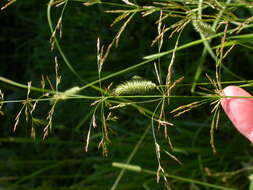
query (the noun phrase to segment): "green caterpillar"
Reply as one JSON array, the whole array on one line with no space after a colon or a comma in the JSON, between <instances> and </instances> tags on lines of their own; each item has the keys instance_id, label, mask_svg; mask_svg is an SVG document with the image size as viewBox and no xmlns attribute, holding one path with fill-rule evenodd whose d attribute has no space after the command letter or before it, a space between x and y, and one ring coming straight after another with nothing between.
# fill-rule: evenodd
<instances>
[{"instance_id":1,"label":"green caterpillar","mask_svg":"<svg viewBox=\"0 0 253 190\"><path fill-rule=\"evenodd\" d=\"M194 28L198 33L202 34L206 37L216 34L216 32L212 27L212 26L206 23L199 20L195 20L197 19L193 20L192 19L192 23L194 27Z\"/></svg>"},{"instance_id":2,"label":"green caterpillar","mask_svg":"<svg viewBox=\"0 0 253 190\"><path fill-rule=\"evenodd\" d=\"M157 85L154 83L150 81L146 80L140 80L132 79L134 80L127 81L119 85L113 90L113 94L117 96L122 95L142 94L145 94L154 90L157 89Z\"/></svg>"}]
</instances>

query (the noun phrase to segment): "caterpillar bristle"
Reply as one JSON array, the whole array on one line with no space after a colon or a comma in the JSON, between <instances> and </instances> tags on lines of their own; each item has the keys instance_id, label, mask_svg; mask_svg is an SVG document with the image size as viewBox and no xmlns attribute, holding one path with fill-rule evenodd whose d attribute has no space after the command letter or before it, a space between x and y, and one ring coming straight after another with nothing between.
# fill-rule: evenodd
<instances>
[{"instance_id":1,"label":"caterpillar bristle","mask_svg":"<svg viewBox=\"0 0 253 190\"><path fill-rule=\"evenodd\" d=\"M67 98L77 94L80 90L81 89L77 86L75 87L71 87L73 88L68 89L65 91L61 93L58 93L54 95L54 98L58 100L63 100L67 99Z\"/></svg>"},{"instance_id":2,"label":"caterpillar bristle","mask_svg":"<svg viewBox=\"0 0 253 190\"><path fill-rule=\"evenodd\" d=\"M216 32L212 27L211 25L206 23L199 20L194 19L192 22L193 25L195 30L199 33L204 35L206 37L216 34Z\"/></svg>"},{"instance_id":3,"label":"caterpillar bristle","mask_svg":"<svg viewBox=\"0 0 253 190\"><path fill-rule=\"evenodd\" d=\"M130 95L141 94L145 94L154 90L157 88L157 85L154 83L150 81L146 80L130 80L118 85L115 89L114 88L113 94L117 96L122 95Z\"/></svg>"}]
</instances>

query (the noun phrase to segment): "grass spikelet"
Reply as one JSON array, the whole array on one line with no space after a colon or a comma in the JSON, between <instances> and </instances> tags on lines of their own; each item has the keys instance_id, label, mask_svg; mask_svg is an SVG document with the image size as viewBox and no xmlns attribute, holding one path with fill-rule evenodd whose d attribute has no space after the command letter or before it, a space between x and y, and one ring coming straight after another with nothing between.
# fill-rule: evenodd
<instances>
[{"instance_id":1,"label":"grass spikelet","mask_svg":"<svg viewBox=\"0 0 253 190\"><path fill-rule=\"evenodd\" d=\"M154 91L156 88L157 90L157 85L154 83L150 81L146 80L129 80L131 81L127 81L119 85L115 88L113 93L118 96L119 95L143 94L145 94L149 92Z\"/></svg>"},{"instance_id":2,"label":"grass spikelet","mask_svg":"<svg viewBox=\"0 0 253 190\"><path fill-rule=\"evenodd\" d=\"M225 9L224 8L217 0L208 0L203 3L205 3L214 9L221 10Z\"/></svg>"},{"instance_id":3,"label":"grass spikelet","mask_svg":"<svg viewBox=\"0 0 253 190\"><path fill-rule=\"evenodd\" d=\"M99 4L102 2L99 0L89 0L84 3L85 6L91 6L95 4Z\"/></svg>"},{"instance_id":4,"label":"grass spikelet","mask_svg":"<svg viewBox=\"0 0 253 190\"><path fill-rule=\"evenodd\" d=\"M3 104L4 99L4 95L1 90L0 88L0 115L4 115L5 114L1 111L4 103Z\"/></svg>"},{"instance_id":5,"label":"grass spikelet","mask_svg":"<svg viewBox=\"0 0 253 190\"><path fill-rule=\"evenodd\" d=\"M172 110L170 113L177 113L173 116L176 117L177 117L193 109L194 108L196 108L210 101L208 100L203 100L199 101L193 102L192 103L185 105L180 106L177 108Z\"/></svg>"},{"instance_id":6,"label":"grass spikelet","mask_svg":"<svg viewBox=\"0 0 253 190\"><path fill-rule=\"evenodd\" d=\"M130 16L128 15L132 12L126 11L125 12L116 18L111 25L112 26L113 26L117 23L119 22L128 16Z\"/></svg>"},{"instance_id":7,"label":"grass spikelet","mask_svg":"<svg viewBox=\"0 0 253 190\"><path fill-rule=\"evenodd\" d=\"M12 4L16 2L16 0L9 0L5 5L1 7L1 10L4 10L5 9Z\"/></svg>"},{"instance_id":8,"label":"grass spikelet","mask_svg":"<svg viewBox=\"0 0 253 190\"><path fill-rule=\"evenodd\" d=\"M199 33L204 35L206 37L216 34L216 32L212 27L211 25L199 20L195 19L193 19L192 22L193 25L195 30Z\"/></svg>"},{"instance_id":9,"label":"grass spikelet","mask_svg":"<svg viewBox=\"0 0 253 190\"><path fill-rule=\"evenodd\" d=\"M128 0L122 0L125 4L133 6L137 6L136 5Z\"/></svg>"},{"instance_id":10,"label":"grass spikelet","mask_svg":"<svg viewBox=\"0 0 253 190\"><path fill-rule=\"evenodd\" d=\"M46 119L47 119L48 122L43 131L44 131L43 140L48 136L49 132L50 131L52 130L52 126L53 116L55 111L56 103L58 102L55 102L51 108Z\"/></svg>"},{"instance_id":11,"label":"grass spikelet","mask_svg":"<svg viewBox=\"0 0 253 190\"><path fill-rule=\"evenodd\" d=\"M29 116L29 114L32 118L32 112L34 111L36 104L33 105L31 101L31 98L29 98L30 93L31 89L31 82L28 82L27 89L27 95L26 100L22 101L22 105L23 104L20 110L15 118L15 122L13 130L13 132L15 132L20 119L20 117L24 110L26 121L27 122L28 122Z\"/></svg>"}]
</instances>

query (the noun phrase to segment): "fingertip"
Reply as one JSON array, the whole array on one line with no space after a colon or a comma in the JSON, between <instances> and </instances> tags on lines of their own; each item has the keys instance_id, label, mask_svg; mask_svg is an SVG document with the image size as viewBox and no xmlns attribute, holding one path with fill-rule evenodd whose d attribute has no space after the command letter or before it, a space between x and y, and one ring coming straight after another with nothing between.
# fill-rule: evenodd
<instances>
[{"instance_id":1,"label":"fingertip","mask_svg":"<svg viewBox=\"0 0 253 190\"><path fill-rule=\"evenodd\" d=\"M239 132L247 138L252 142L253 142L253 119L252 115L253 111L253 99L251 98L243 98L252 96L248 92L241 88L237 86L229 86L223 89L223 96L228 96L230 97L225 97L221 99L221 103L222 107L227 115ZM233 96L239 96L237 97L231 97Z\"/></svg>"},{"instance_id":2,"label":"fingertip","mask_svg":"<svg viewBox=\"0 0 253 190\"><path fill-rule=\"evenodd\" d=\"M227 87L223 89L223 92L224 96L251 96L248 92L241 88L240 87L231 85L232 86L227 86Z\"/></svg>"}]
</instances>

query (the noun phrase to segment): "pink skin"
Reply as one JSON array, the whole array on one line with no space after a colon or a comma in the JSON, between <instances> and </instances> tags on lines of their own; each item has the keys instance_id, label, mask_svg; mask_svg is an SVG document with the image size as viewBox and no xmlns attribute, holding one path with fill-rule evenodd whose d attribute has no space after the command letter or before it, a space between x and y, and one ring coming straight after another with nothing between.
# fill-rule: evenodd
<instances>
[{"instance_id":1,"label":"pink skin","mask_svg":"<svg viewBox=\"0 0 253 190\"><path fill-rule=\"evenodd\" d=\"M227 115L239 132L247 138L253 143L253 98L222 98L221 100L221 104L224 110ZM251 94L239 87L235 86L229 86L223 89L223 95L226 96L252 96Z\"/></svg>"}]
</instances>

